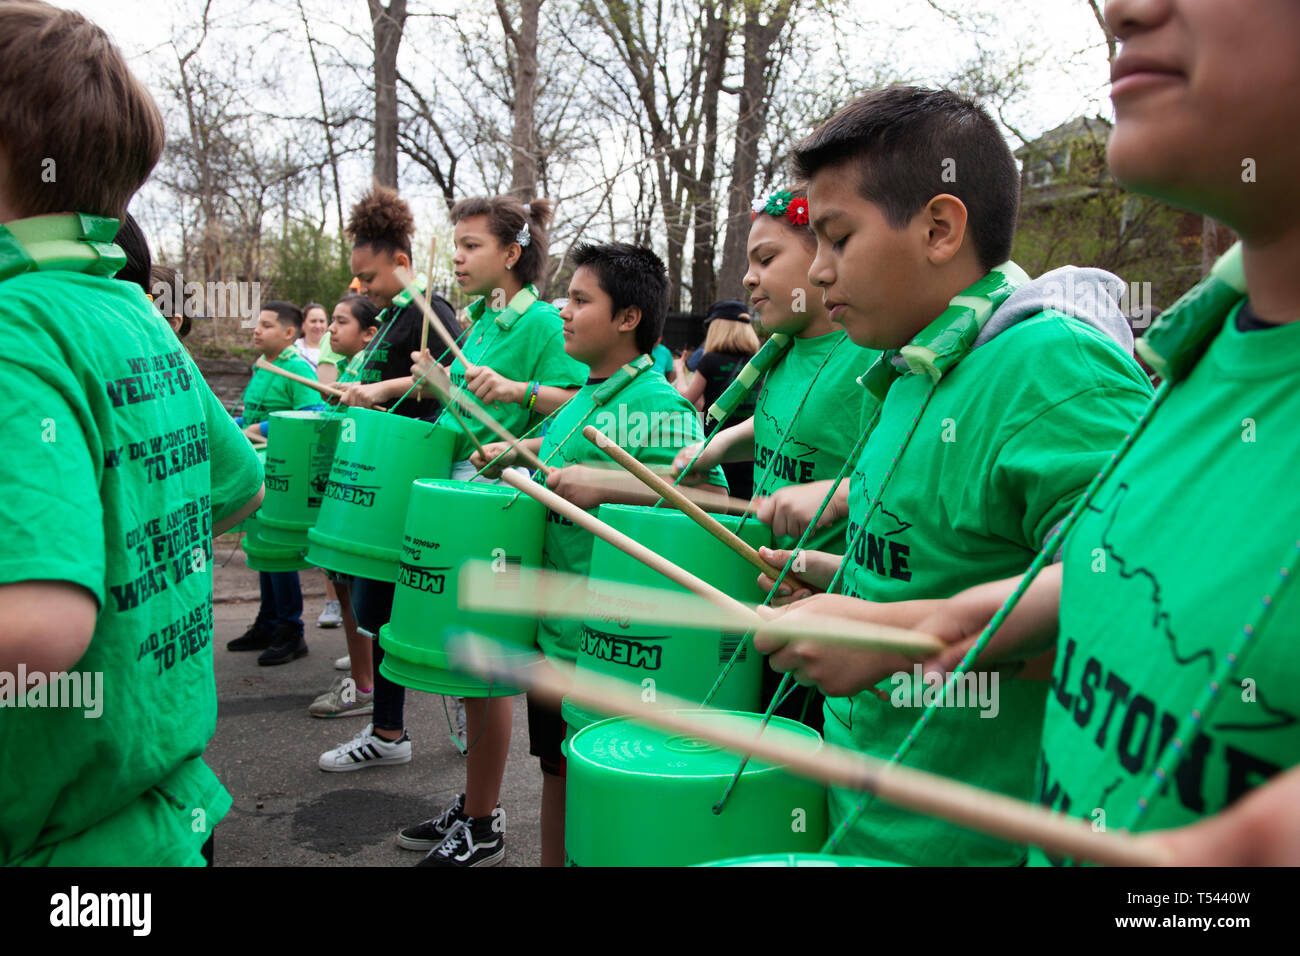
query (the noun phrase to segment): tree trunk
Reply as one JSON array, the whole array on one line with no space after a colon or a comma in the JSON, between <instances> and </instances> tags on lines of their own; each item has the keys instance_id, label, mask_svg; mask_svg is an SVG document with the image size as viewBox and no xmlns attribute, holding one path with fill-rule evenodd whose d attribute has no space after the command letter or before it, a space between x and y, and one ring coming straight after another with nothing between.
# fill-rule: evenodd
<instances>
[{"instance_id":1,"label":"tree trunk","mask_svg":"<svg viewBox=\"0 0 1300 956\"><path fill-rule=\"evenodd\" d=\"M515 55L514 94L511 149L512 155L511 193L526 202L536 196L538 171L535 126L535 108L537 92L538 68L537 40L539 13L543 0L520 0L519 23L517 27L512 25L504 0L496 0L497 11L508 41L513 46Z\"/></svg>"},{"instance_id":2,"label":"tree trunk","mask_svg":"<svg viewBox=\"0 0 1300 956\"><path fill-rule=\"evenodd\" d=\"M1207 216L1202 216L1202 248L1201 271L1202 277L1206 276L1220 256L1237 241L1237 233Z\"/></svg>"},{"instance_id":3,"label":"tree trunk","mask_svg":"<svg viewBox=\"0 0 1300 956\"><path fill-rule=\"evenodd\" d=\"M396 93L397 57L407 9L406 0L391 0L386 8L380 0L368 0L372 23L375 48L375 108L374 135L375 145L373 174L376 182L393 188L397 188L397 97Z\"/></svg>"},{"instance_id":4,"label":"tree trunk","mask_svg":"<svg viewBox=\"0 0 1300 956\"><path fill-rule=\"evenodd\" d=\"M730 32L730 2L725 2L717 9L709 8L703 39L703 55L705 59L705 76L700 104L704 121L704 136L699 176L691 184L694 245L692 272L692 310L698 313L706 312L715 298L716 286L715 262L716 244L715 206L713 194L716 164L718 103L724 78Z\"/></svg>"},{"instance_id":5,"label":"tree trunk","mask_svg":"<svg viewBox=\"0 0 1300 956\"><path fill-rule=\"evenodd\" d=\"M759 140L766 121L768 73L771 47L785 27L795 0L780 0L773 9L766 25L761 22L761 2L746 0L746 20L743 27L744 43L742 85L739 92L738 117L735 133L731 184L728 195L726 231L723 248L722 264L717 277L717 294L722 297L745 298L742 281L747 269L747 242L758 161Z\"/></svg>"}]
</instances>

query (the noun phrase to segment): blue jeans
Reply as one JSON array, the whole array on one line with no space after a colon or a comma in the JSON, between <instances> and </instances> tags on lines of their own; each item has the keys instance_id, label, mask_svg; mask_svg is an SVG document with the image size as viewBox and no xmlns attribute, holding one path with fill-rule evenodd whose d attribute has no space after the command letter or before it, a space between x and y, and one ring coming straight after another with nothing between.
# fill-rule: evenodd
<instances>
[{"instance_id":1,"label":"blue jeans","mask_svg":"<svg viewBox=\"0 0 1300 956\"><path fill-rule=\"evenodd\" d=\"M302 611L303 607L302 596L298 571L286 572L259 572L261 602L255 625L273 633L291 629L299 634L303 633Z\"/></svg>"},{"instance_id":2,"label":"blue jeans","mask_svg":"<svg viewBox=\"0 0 1300 956\"><path fill-rule=\"evenodd\" d=\"M379 629L390 620L396 584L353 577L350 593L354 615L359 626L375 635L373 646L373 708L372 722L375 729L395 732L404 730L404 711L405 687L394 682L380 672L384 652L378 640Z\"/></svg>"}]
</instances>

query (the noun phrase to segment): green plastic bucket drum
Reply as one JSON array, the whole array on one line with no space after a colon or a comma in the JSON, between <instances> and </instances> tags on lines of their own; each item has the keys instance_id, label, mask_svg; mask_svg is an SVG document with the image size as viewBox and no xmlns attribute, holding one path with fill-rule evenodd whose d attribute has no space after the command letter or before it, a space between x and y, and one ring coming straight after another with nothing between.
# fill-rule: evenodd
<instances>
[{"instance_id":1,"label":"green plastic bucket drum","mask_svg":"<svg viewBox=\"0 0 1300 956\"><path fill-rule=\"evenodd\" d=\"M304 558L302 549L296 546L269 542L262 536L265 529L261 519L261 508L244 522L245 534L242 542L247 567L253 570L271 573L306 570L313 566Z\"/></svg>"},{"instance_id":2,"label":"green plastic bucket drum","mask_svg":"<svg viewBox=\"0 0 1300 956\"><path fill-rule=\"evenodd\" d=\"M447 478L451 472L454 430L449 427L367 409L351 408L340 424L337 444L315 525L308 530L308 561L332 571L379 581L394 582L397 578L403 530L413 481L422 478Z\"/></svg>"},{"instance_id":3,"label":"green plastic bucket drum","mask_svg":"<svg viewBox=\"0 0 1300 956\"><path fill-rule=\"evenodd\" d=\"M262 534L263 528L262 519L265 503L265 496L262 505L233 529L244 533L241 542L245 554L246 564L252 570L271 573L303 570L312 566L304 560L301 548L266 541ZM257 456L265 468L267 449L257 449Z\"/></svg>"},{"instance_id":4,"label":"green plastic bucket drum","mask_svg":"<svg viewBox=\"0 0 1300 956\"><path fill-rule=\"evenodd\" d=\"M720 814L712 811L740 764L740 756L694 736L640 726L628 717L598 721L576 732L567 743L566 864L581 866L683 866L761 853L816 854L828 836L825 786L796 776L782 768L751 758ZM819 733L794 721L775 716L770 723L802 737L813 754L823 747ZM701 721L749 721L757 734L761 718L754 714L699 711Z\"/></svg>"},{"instance_id":5,"label":"green plastic bucket drum","mask_svg":"<svg viewBox=\"0 0 1300 956\"><path fill-rule=\"evenodd\" d=\"M396 683L422 691L471 698L510 696L521 692L456 671L447 652L447 641L469 631L518 649L519 655L532 657L536 652L537 618L466 611L459 608L459 569L466 559L489 561L500 574L501 587L512 587L512 572L521 566L540 568L546 508L507 485L449 480L419 480L411 488L390 621L380 629L379 640L385 652L380 671Z\"/></svg>"},{"instance_id":6,"label":"green plastic bucket drum","mask_svg":"<svg viewBox=\"0 0 1300 956\"><path fill-rule=\"evenodd\" d=\"M592 618L583 622L576 667L640 684L648 703L660 692L702 702L741 639L740 634ZM677 509L601 504L598 518L674 563L740 601L758 605L766 597L757 584L757 573L751 565ZM631 583L686 593L685 589L599 538L593 544L589 588L598 595L603 580ZM723 710L762 711L760 696L764 662L760 655L747 646L709 705ZM753 519L740 528L739 516L713 515L721 523L755 548L771 545L771 528ZM572 732L606 716L587 711L566 701L561 711Z\"/></svg>"},{"instance_id":7,"label":"green plastic bucket drum","mask_svg":"<svg viewBox=\"0 0 1300 956\"><path fill-rule=\"evenodd\" d=\"M806 854L786 853L784 854L763 854L715 861L697 865L705 867L900 867L904 864L866 858L843 856L831 854Z\"/></svg>"},{"instance_id":8,"label":"green plastic bucket drum","mask_svg":"<svg viewBox=\"0 0 1300 956\"><path fill-rule=\"evenodd\" d=\"M331 468L340 429L341 415L317 411L282 411L270 415L265 464L265 495L261 510L261 536L267 543L293 546L303 551L308 547L308 531L316 522Z\"/></svg>"}]
</instances>

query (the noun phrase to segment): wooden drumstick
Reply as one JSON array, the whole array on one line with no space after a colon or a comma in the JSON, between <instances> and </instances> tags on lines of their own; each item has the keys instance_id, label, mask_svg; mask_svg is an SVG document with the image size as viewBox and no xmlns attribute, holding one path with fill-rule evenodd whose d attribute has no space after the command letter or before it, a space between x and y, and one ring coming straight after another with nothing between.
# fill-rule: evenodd
<instances>
[{"instance_id":1,"label":"wooden drumstick","mask_svg":"<svg viewBox=\"0 0 1300 956\"><path fill-rule=\"evenodd\" d=\"M714 493L692 486L687 488L677 487L678 492L686 495L691 501L713 512L728 514L744 514L752 509L752 501ZM626 481L620 480L625 477L622 471L617 472L586 466L595 474L583 483L593 488L612 489L625 489L629 487Z\"/></svg>"},{"instance_id":2,"label":"wooden drumstick","mask_svg":"<svg viewBox=\"0 0 1300 956\"><path fill-rule=\"evenodd\" d=\"M701 527L774 581L780 577L782 570L763 559L756 550L706 512L677 488L657 475L646 466L624 450L618 443L591 425L583 428L584 437L657 494L691 518ZM787 575L792 591L802 587L814 591L819 590L802 581L792 572Z\"/></svg>"},{"instance_id":3,"label":"wooden drumstick","mask_svg":"<svg viewBox=\"0 0 1300 956\"><path fill-rule=\"evenodd\" d=\"M437 246L437 237L435 233L431 239L429 252L428 275L429 286L432 287L433 278ZM420 348L420 353L423 354L427 349L427 340L429 324L427 313L421 327Z\"/></svg>"},{"instance_id":4,"label":"wooden drumstick","mask_svg":"<svg viewBox=\"0 0 1300 956\"><path fill-rule=\"evenodd\" d=\"M807 737L770 724L757 735L754 721L701 708L695 703L658 692L654 702L645 702L640 686L594 673L534 665L540 658L489 656L491 645L479 639L456 640L453 650L458 666L477 675L535 693L558 704L564 699L599 713L628 714L634 721L689 735L784 768L798 776L858 792L872 793L888 804L937 818L1020 845L1034 845L1049 853L1100 864L1118 866L1154 866L1172 863L1167 852L1124 831L1096 831L1088 821L1073 819L1034 804L938 775L891 763L829 744L812 751Z\"/></svg>"},{"instance_id":5,"label":"wooden drumstick","mask_svg":"<svg viewBox=\"0 0 1300 956\"><path fill-rule=\"evenodd\" d=\"M281 368L267 361L264 356L259 356L254 364L255 368L262 369L289 379L314 389L320 393L335 398L342 398L346 391L341 388L316 381ZM375 405L375 409L381 411L387 411L385 406Z\"/></svg>"},{"instance_id":6,"label":"wooden drumstick","mask_svg":"<svg viewBox=\"0 0 1300 956\"><path fill-rule=\"evenodd\" d=\"M396 274L399 280L421 309L424 317L424 328L423 333L426 337L428 328L432 327L443 341L448 351L468 370L473 366L450 334L437 317L424 294L419 291L414 284L416 279L409 270L399 269Z\"/></svg>"},{"instance_id":7,"label":"wooden drumstick","mask_svg":"<svg viewBox=\"0 0 1300 956\"><path fill-rule=\"evenodd\" d=\"M455 403L460 402L469 413L512 447L516 453L544 475L549 474L551 469L546 465L530 450L480 406L475 397L464 389L452 383L446 370L435 361L425 374L424 380L438 393L438 397L467 432L478 450L483 453L483 446L463 422L456 410Z\"/></svg>"},{"instance_id":8,"label":"wooden drumstick","mask_svg":"<svg viewBox=\"0 0 1300 956\"><path fill-rule=\"evenodd\" d=\"M824 615L801 614L796 625L779 618L765 621L753 607L745 604L746 614L734 613L697 596L669 590L535 568L513 568L506 588L501 575L488 561L466 561L459 571L459 599L461 608L525 616L541 616L577 620L584 619L613 620L688 628L713 629L742 634L758 628L783 637L900 653L922 660L947 646L934 635Z\"/></svg>"},{"instance_id":9,"label":"wooden drumstick","mask_svg":"<svg viewBox=\"0 0 1300 956\"><path fill-rule=\"evenodd\" d=\"M753 613L743 604L702 579L683 569L554 492L515 472L502 472L502 480L615 547L695 594L734 614Z\"/></svg>"}]
</instances>

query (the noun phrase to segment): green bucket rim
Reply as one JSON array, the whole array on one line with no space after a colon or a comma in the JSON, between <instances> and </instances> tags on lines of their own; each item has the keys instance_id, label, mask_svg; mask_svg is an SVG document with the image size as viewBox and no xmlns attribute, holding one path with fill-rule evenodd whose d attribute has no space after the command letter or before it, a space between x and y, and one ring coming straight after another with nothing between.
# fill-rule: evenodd
<instances>
[{"instance_id":1,"label":"green bucket rim","mask_svg":"<svg viewBox=\"0 0 1300 956\"><path fill-rule=\"evenodd\" d=\"M307 531L308 543L306 558L313 565L337 572L389 583L396 583L400 551L396 549L383 549L354 543L322 532L315 526Z\"/></svg>"},{"instance_id":2,"label":"green bucket rim","mask_svg":"<svg viewBox=\"0 0 1300 956\"><path fill-rule=\"evenodd\" d=\"M720 768L716 773L668 773L663 768L645 771L599 763L575 749L580 737L614 722L623 722L634 725L643 733L662 734L667 732L637 722L635 715L623 715L599 720L578 731L566 741L568 747L567 760L572 764L580 763L592 768L594 772L661 779L681 779L693 781L730 780L734 774L738 759L732 761L729 769ZM751 758L743 771L744 775L752 777L767 774L791 772L787 766L770 764ZM798 732L804 732L817 742L817 747L810 753L818 753L826 747L824 737L811 728L792 720L773 716L771 720ZM701 713L748 717L760 722L764 715L752 712L725 710L710 708L695 708L687 710L677 710L673 713ZM683 735L679 733L667 738L671 740Z\"/></svg>"},{"instance_id":3,"label":"green bucket rim","mask_svg":"<svg viewBox=\"0 0 1300 956\"><path fill-rule=\"evenodd\" d=\"M423 648L417 648L393 637L389 623L380 628L378 639L386 653L379 669L386 677L404 686L425 692L478 699L517 696L526 691L503 684L490 684L478 678L434 664L414 659L409 653L411 649L430 659L446 659L445 653ZM533 658L536 651L524 651L519 656Z\"/></svg>"}]
</instances>

